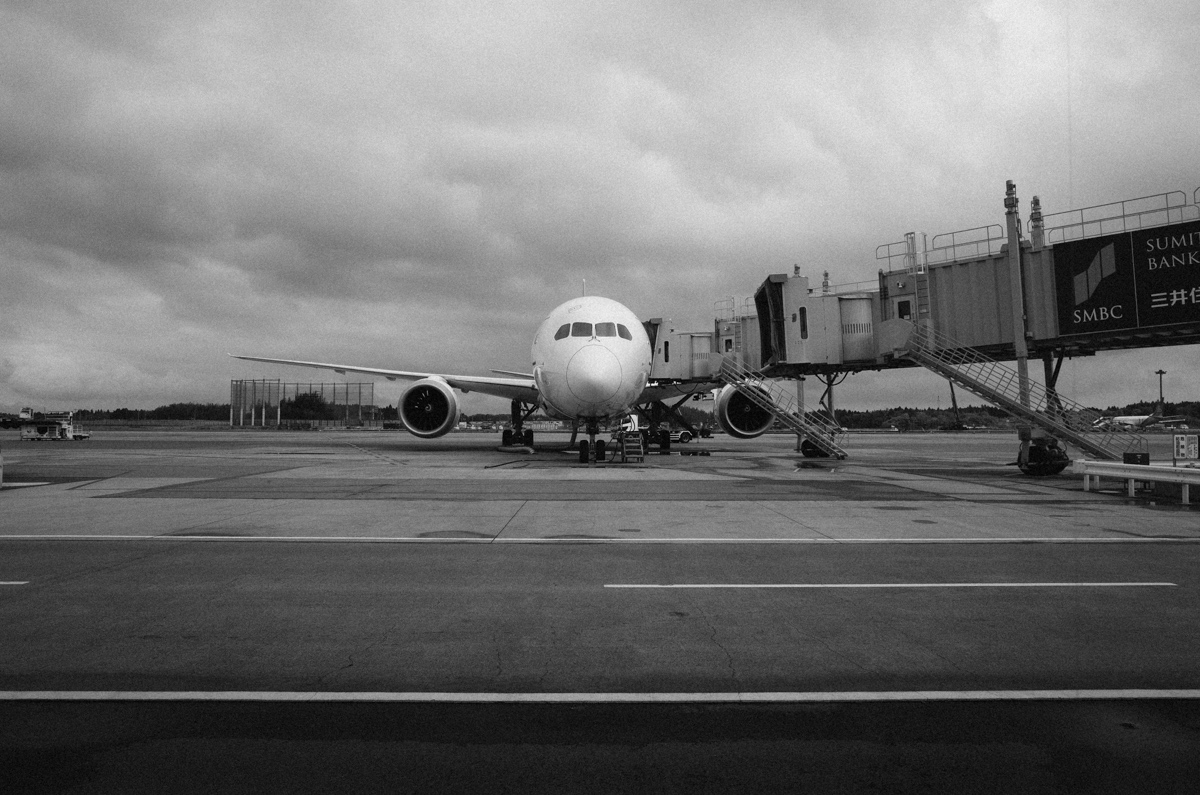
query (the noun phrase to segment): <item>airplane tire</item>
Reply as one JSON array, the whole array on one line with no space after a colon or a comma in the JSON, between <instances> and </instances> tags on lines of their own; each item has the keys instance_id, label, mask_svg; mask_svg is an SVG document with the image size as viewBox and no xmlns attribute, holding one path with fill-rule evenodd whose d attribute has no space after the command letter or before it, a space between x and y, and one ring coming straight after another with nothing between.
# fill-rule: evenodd
<instances>
[{"instance_id":1,"label":"airplane tire","mask_svg":"<svg viewBox=\"0 0 1200 795\"><path fill-rule=\"evenodd\" d=\"M504 429L502 433L502 446L507 447L512 446L513 438L513 431L510 429Z\"/></svg>"},{"instance_id":2,"label":"airplane tire","mask_svg":"<svg viewBox=\"0 0 1200 795\"><path fill-rule=\"evenodd\" d=\"M580 440L579 445L579 462L582 464L589 464L589 442L586 440Z\"/></svg>"},{"instance_id":3,"label":"airplane tire","mask_svg":"<svg viewBox=\"0 0 1200 795\"><path fill-rule=\"evenodd\" d=\"M597 463L601 463L604 461L606 452L606 442L602 439L598 439L595 444L595 458Z\"/></svg>"},{"instance_id":4,"label":"airplane tire","mask_svg":"<svg viewBox=\"0 0 1200 795\"><path fill-rule=\"evenodd\" d=\"M669 430L660 430L659 440L660 454L668 455L671 447L671 439Z\"/></svg>"},{"instance_id":5,"label":"airplane tire","mask_svg":"<svg viewBox=\"0 0 1200 795\"><path fill-rule=\"evenodd\" d=\"M522 441L525 446L532 447L534 439L534 434L532 429L526 429L522 435Z\"/></svg>"}]
</instances>

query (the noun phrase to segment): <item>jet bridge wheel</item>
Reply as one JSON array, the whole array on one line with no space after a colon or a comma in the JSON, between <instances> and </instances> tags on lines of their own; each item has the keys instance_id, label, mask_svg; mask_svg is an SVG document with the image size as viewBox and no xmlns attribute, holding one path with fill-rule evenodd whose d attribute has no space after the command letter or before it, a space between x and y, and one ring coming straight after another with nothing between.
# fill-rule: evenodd
<instances>
[{"instance_id":1,"label":"jet bridge wheel","mask_svg":"<svg viewBox=\"0 0 1200 795\"><path fill-rule=\"evenodd\" d=\"M829 453L819 447L807 438L801 441L800 448L801 455L807 458L829 458Z\"/></svg>"},{"instance_id":2,"label":"jet bridge wheel","mask_svg":"<svg viewBox=\"0 0 1200 795\"><path fill-rule=\"evenodd\" d=\"M1018 453L1018 466L1024 475L1038 477L1056 475L1060 473L1070 464L1070 460L1066 452L1055 439L1037 439L1022 445Z\"/></svg>"}]
</instances>

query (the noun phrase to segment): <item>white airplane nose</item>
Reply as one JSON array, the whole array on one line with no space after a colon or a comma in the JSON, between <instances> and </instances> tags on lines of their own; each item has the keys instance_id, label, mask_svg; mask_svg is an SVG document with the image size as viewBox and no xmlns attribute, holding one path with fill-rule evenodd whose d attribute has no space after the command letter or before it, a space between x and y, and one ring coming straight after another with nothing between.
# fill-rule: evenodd
<instances>
[{"instance_id":1,"label":"white airplane nose","mask_svg":"<svg viewBox=\"0 0 1200 795\"><path fill-rule=\"evenodd\" d=\"M612 398L618 391L621 385L622 373L620 362L615 355L602 345L595 344L582 347L571 359L567 366L566 377L568 387L573 395L580 401L591 403L601 402Z\"/></svg>"}]
</instances>

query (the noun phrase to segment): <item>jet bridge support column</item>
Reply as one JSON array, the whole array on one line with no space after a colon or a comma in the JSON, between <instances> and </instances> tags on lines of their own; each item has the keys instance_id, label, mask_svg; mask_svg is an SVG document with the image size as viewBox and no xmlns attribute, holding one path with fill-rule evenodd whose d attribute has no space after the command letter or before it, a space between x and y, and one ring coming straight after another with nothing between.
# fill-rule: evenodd
<instances>
[{"instance_id":1,"label":"jet bridge support column","mask_svg":"<svg viewBox=\"0 0 1200 795\"><path fill-rule=\"evenodd\" d=\"M1013 342L1018 376L1018 400L1023 409L1031 409L1024 282L1022 270L1022 257L1019 206L1015 183L1008 179L1004 204L1006 211L1007 249L1011 301ZM1038 470L1060 466L1066 455L1056 439L1027 423L1017 426L1020 443L1017 463L1024 473L1042 474Z\"/></svg>"},{"instance_id":2,"label":"jet bridge support column","mask_svg":"<svg viewBox=\"0 0 1200 795\"><path fill-rule=\"evenodd\" d=\"M1047 395L1046 399L1047 411L1055 416L1060 416L1064 410L1057 391L1057 382L1064 358L1060 353L1055 362L1053 353L1048 352L1043 355L1043 361L1045 384Z\"/></svg>"},{"instance_id":3,"label":"jet bridge support column","mask_svg":"<svg viewBox=\"0 0 1200 795\"><path fill-rule=\"evenodd\" d=\"M834 386L843 382L849 373L843 372L829 375L816 375L817 379L824 384L825 388L819 401L816 413L823 413L828 419L822 423L831 435L837 435L840 424L836 416ZM827 457L829 453L806 436L797 434L797 451L808 457ZM806 415L802 401L798 410L801 415ZM798 396L803 398L802 386L798 386Z\"/></svg>"},{"instance_id":4,"label":"jet bridge support column","mask_svg":"<svg viewBox=\"0 0 1200 795\"><path fill-rule=\"evenodd\" d=\"M818 379L826 385L820 401L820 406L824 409L835 426L841 426L836 417L834 390L834 386L843 382L849 374L845 372L829 375L819 375Z\"/></svg>"},{"instance_id":5,"label":"jet bridge support column","mask_svg":"<svg viewBox=\"0 0 1200 795\"><path fill-rule=\"evenodd\" d=\"M1009 271L1012 308L1013 342L1016 356L1019 378L1020 398L1022 405L1029 407L1028 350L1026 339L1026 318L1023 279L1021 264L1019 201L1016 195L1014 181L1008 180L1006 186L1006 194L1005 198Z\"/></svg>"},{"instance_id":6,"label":"jet bridge support column","mask_svg":"<svg viewBox=\"0 0 1200 795\"><path fill-rule=\"evenodd\" d=\"M796 399L797 411L803 416L805 409L805 376L799 376L796 380ZM796 442L796 452L802 452L803 435L797 433Z\"/></svg>"}]
</instances>

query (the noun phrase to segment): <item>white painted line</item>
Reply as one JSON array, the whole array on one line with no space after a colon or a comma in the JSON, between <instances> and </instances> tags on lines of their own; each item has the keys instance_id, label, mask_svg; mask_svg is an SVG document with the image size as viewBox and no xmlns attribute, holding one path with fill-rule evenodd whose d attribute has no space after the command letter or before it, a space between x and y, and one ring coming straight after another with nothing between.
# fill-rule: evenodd
<instances>
[{"instance_id":1,"label":"white painted line","mask_svg":"<svg viewBox=\"0 0 1200 795\"><path fill-rule=\"evenodd\" d=\"M806 703L940 701L945 702L1081 700L1157 700L1200 699L1200 689L1062 689L1054 690L865 691L823 692L786 691L776 692L515 692L316 692L294 691L0 691L0 702L27 701L89 701L112 702L150 701L177 702L298 702L321 703L361 702L458 703L747 703Z\"/></svg>"},{"instance_id":2,"label":"white painted line","mask_svg":"<svg viewBox=\"0 0 1200 795\"><path fill-rule=\"evenodd\" d=\"M828 583L806 584L646 584L605 584L604 588L623 589L897 589L978 588L1071 588L1076 587L1095 588L1150 587L1178 587L1177 583L1165 582L1033 582L1019 583L1009 582L985 583Z\"/></svg>"},{"instance_id":3,"label":"white painted line","mask_svg":"<svg viewBox=\"0 0 1200 795\"><path fill-rule=\"evenodd\" d=\"M111 540L122 540L126 541L141 540L153 540L158 536L140 535L113 535L85 534L14 534L10 535L0 535L0 540L94 540L98 541Z\"/></svg>"},{"instance_id":4,"label":"white painted line","mask_svg":"<svg viewBox=\"0 0 1200 795\"><path fill-rule=\"evenodd\" d=\"M28 584L28 581L0 581L0 586L17 586L24 585Z\"/></svg>"},{"instance_id":5,"label":"white painted line","mask_svg":"<svg viewBox=\"0 0 1200 795\"><path fill-rule=\"evenodd\" d=\"M575 544L698 544L731 545L767 544L782 545L856 545L1009 544L1200 544L1200 537L1191 538L1065 537L1042 537L956 538L934 537L892 538L841 538L837 537L799 538L766 537L760 538L700 537L666 538L643 537L583 538L519 538L344 536L272 536L84 534L0 534L0 540L143 541L214 542L308 542L375 543L552 545Z\"/></svg>"}]
</instances>

